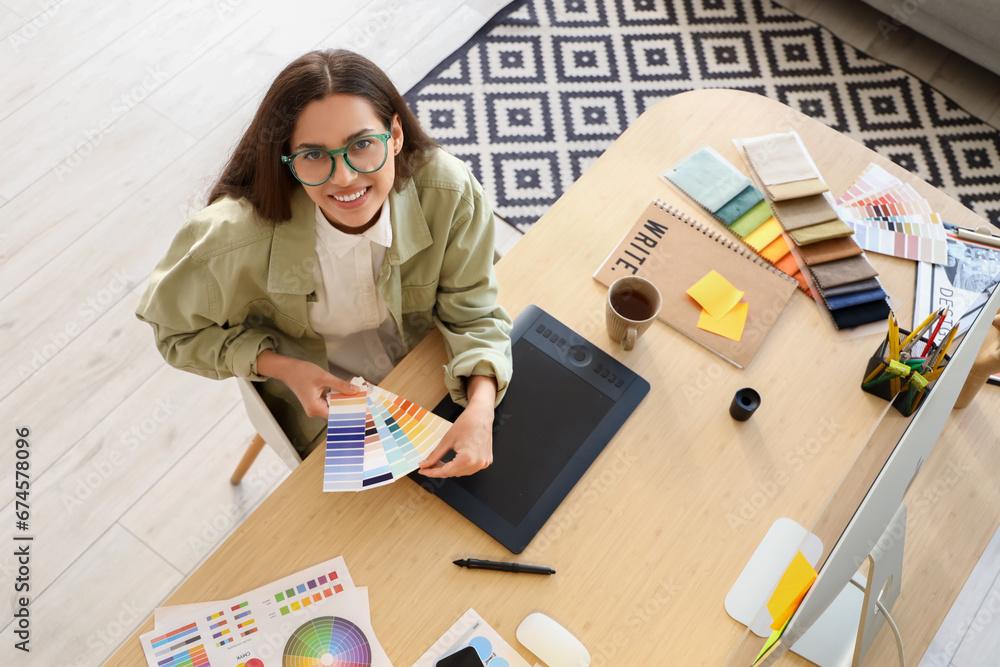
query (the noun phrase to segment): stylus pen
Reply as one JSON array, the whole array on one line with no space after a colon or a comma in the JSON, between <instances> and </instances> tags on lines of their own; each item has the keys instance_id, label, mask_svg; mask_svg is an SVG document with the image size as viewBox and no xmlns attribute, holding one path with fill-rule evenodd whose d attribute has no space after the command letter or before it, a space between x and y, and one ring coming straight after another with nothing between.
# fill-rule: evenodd
<instances>
[{"instance_id":1,"label":"stylus pen","mask_svg":"<svg viewBox=\"0 0 1000 667\"><path fill-rule=\"evenodd\" d=\"M525 565L513 563L474 559L462 559L453 561L455 565L472 569L481 569L521 573L539 574L548 575L555 574L555 570L547 567Z\"/></svg>"}]
</instances>

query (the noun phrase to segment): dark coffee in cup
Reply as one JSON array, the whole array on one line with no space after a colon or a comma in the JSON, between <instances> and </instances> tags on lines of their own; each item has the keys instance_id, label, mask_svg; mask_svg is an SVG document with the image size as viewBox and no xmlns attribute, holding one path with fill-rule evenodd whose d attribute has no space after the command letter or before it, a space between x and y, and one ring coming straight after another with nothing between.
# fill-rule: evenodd
<instances>
[{"instance_id":1,"label":"dark coffee in cup","mask_svg":"<svg viewBox=\"0 0 1000 667\"><path fill-rule=\"evenodd\" d=\"M627 289L612 295L612 306L618 314L627 319L635 321L643 321L648 319L654 315L655 311L653 305L645 295L637 291Z\"/></svg>"}]
</instances>

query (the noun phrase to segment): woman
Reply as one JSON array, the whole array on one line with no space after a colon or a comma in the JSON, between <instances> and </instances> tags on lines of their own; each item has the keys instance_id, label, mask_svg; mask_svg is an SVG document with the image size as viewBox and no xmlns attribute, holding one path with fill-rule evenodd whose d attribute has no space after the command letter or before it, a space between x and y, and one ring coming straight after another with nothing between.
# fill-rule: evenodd
<instances>
[{"instance_id":1,"label":"woman","mask_svg":"<svg viewBox=\"0 0 1000 667\"><path fill-rule=\"evenodd\" d=\"M286 66L273 83L209 197L209 205L186 222L152 275L136 315L152 325L159 350L170 365L212 378L246 377L258 382L263 399L303 457L325 440L328 391L354 393L348 379L359 374L375 384L435 326L442 332L448 357L444 380L454 401L467 407L440 444L420 465L424 475L440 477L472 474L492 463L492 416L511 376L510 318L496 302L497 287L492 265L494 232L491 207L465 164L441 151L424 132L387 76L369 60L345 50L310 52ZM446 464L440 458L453 449L456 457Z\"/></svg>"}]
</instances>

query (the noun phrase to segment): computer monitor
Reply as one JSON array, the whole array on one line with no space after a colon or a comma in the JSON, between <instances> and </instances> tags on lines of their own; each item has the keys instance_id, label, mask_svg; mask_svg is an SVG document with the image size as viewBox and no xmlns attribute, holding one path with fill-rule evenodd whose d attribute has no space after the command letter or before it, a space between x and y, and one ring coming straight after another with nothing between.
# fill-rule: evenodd
<instances>
[{"instance_id":1,"label":"computer monitor","mask_svg":"<svg viewBox=\"0 0 1000 667\"><path fill-rule=\"evenodd\" d=\"M819 563L818 575L773 648L755 664L764 666L777 664L789 649L823 667L859 665L885 620L885 614L875 610L878 602L888 612L900 591L905 521L904 495L938 439L1000 306L1000 290L995 281L957 322L959 329L947 366L915 413L908 419L889 407L813 529L816 534L830 534L825 525L843 525L844 518L854 510L838 540ZM746 651L736 650L730 662L745 667ZM870 564L866 577L857 573L866 560ZM795 553L785 553L785 564ZM758 650L763 642L753 642Z\"/></svg>"}]
</instances>

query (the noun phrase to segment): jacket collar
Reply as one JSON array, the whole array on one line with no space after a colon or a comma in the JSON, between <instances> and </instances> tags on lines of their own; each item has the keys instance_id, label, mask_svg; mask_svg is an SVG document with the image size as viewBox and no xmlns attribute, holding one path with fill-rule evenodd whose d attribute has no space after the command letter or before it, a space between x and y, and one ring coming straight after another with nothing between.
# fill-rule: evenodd
<instances>
[{"instance_id":1,"label":"jacket collar","mask_svg":"<svg viewBox=\"0 0 1000 667\"><path fill-rule=\"evenodd\" d=\"M308 295L315 291L313 268L315 257L316 234L315 229L315 205L303 188L295 187L291 199L292 214L290 219L274 228L269 266L267 288L269 292Z\"/></svg>"},{"instance_id":2,"label":"jacket collar","mask_svg":"<svg viewBox=\"0 0 1000 667\"><path fill-rule=\"evenodd\" d=\"M296 187L291 197L292 215L288 221L274 228L269 266L268 287L269 292L309 295L315 291L313 272L316 239L315 226L315 205L303 188ZM400 192L390 191L390 214L392 229L392 244L386 255L388 262L397 266L408 260L418 252L432 245L433 239L422 210L416 187L411 178Z\"/></svg>"},{"instance_id":3,"label":"jacket collar","mask_svg":"<svg viewBox=\"0 0 1000 667\"><path fill-rule=\"evenodd\" d=\"M411 178L399 193L394 190L390 191L390 213L392 229L392 244L387 253L387 259L391 265L399 265L408 260L418 252L432 245L433 239L426 221L414 182Z\"/></svg>"}]
</instances>

